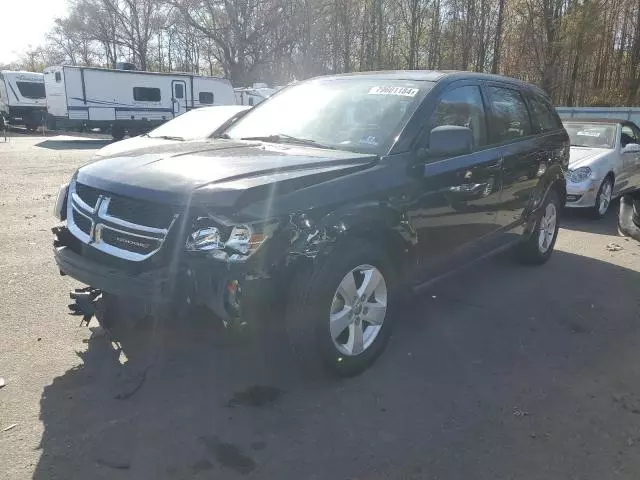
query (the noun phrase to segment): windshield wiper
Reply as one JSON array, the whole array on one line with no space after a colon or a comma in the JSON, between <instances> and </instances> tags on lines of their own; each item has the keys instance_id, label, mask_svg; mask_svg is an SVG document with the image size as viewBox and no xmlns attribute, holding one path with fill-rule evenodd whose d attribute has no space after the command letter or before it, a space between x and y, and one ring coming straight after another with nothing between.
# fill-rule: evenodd
<instances>
[{"instance_id":1,"label":"windshield wiper","mask_svg":"<svg viewBox=\"0 0 640 480\"><path fill-rule=\"evenodd\" d=\"M168 140L185 141L185 139L184 137L176 136L160 135L162 136L150 136L149 138L163 139Z\"/></svg>"},{"instance_id":2,"label":"windshield wiper","mask_svg":"<svg viewBox=\"0 0 640 480\"><path fill-rule=\"evenodd\" d=\"M302 138L297 137L285 134L275 134L266 136L244 137L240 140L249 140L262 141L274 143L286 143L302 145L326 149L336 150L336 148L318 142L314 140Z\"/></svg>"}]
</instances>

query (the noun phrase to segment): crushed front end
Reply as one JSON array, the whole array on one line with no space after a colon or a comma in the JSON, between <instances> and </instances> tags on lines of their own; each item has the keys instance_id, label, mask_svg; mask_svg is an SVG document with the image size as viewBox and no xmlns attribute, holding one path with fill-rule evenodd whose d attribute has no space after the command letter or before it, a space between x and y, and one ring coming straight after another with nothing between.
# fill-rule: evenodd
<instances>
[{"instance_id":1,"label":"crushed front end","mask_svg":"<svg viewBox=\"0 0 640 480\"><path fill-rule=\"evenodd\" d=\"M153 313L174 311L197 305L208 307L227 324L254 321L268 309L276 291L281 288L286 276L286 261L271 253L272 249L262 248L264 243L277 242L273 237L278 225L274 222L247 224L237 224L221 218L214 218L203 209L191 206L178 206L136 199L112 193L78 182L74 179L69 185L61 188L56 202L55 214L64 223L54 228L54 256L61 273L101 291L121 297L137 308Z\"/></svg>"}]
</instances>

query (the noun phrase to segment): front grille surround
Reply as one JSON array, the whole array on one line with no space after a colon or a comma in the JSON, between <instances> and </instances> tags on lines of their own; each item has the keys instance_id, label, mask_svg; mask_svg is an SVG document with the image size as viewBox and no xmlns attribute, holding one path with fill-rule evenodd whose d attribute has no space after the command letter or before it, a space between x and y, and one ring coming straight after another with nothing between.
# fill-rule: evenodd
<instances>
[{"instance_id":1,"label":"front grille surround","mask_svg":"<svg viewBox=\"0 0 640 480\"><path fill-rule=\"evenodd\" d=\"M74 182L69 187L69 200L67 206L68 230L81 241L107 254L130 261L139 262L147 259L159 251L178 215L173 208L119 196ZM141 218L150 220L142 224L133 221ZM112 209L110 203L117 197L115 204L118 208ZM123 213L126 218L121 218Z\"/></svg>"}]
</instances>

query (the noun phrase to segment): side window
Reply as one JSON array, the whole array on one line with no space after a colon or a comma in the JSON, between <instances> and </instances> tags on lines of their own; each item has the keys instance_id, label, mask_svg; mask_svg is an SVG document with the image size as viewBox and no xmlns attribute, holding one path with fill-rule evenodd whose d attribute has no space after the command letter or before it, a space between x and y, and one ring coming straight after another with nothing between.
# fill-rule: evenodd
<instances>
[{"instance_id":1,"label":"side window","mask_svg":"<svg viewBox=\"0 0 640 480\"><path fill-rule=\"evenodd\" d=\"M431 120L430 129L440 126L448 125L463 126L470 128L472 130L474 139L474 147L477 149L487 143L486 119L482 98L479 87L475 86L465 86L456 88L444 93L437 105Z\"/></svg>"},{"instance_id":2,"label":"side window","mask_svg":"<svg viewBox=\"0 0 640 480\"><path fill-rule=\"evenodd\" d=\"M203 91L199 93L199 102L202 104L213 104L214 102L214 94L211 92L207 92Z\"/></svg>"},{"instance_id":3,"label":"side window","mask_svg":"<svg viewBox=\"0 0 640 480\"><path fill-rule=\"evenodd\" d=\"M179 83L176 83L175 86L175 95L176 99L183 99L184 97L184 88L183 84Z\"/></svg>"},{"instance_id":4,"label":"side window","mask_svg":"<svg viewBox=\"0 0 640 480\"><path fill-rule=\"evenodd\" d=\"M55 79L56 83L62 82L61 81L61 73L59 72L55 72Z\"/></svg>"},{"instance_id":5,"label":"side window","mask_svg":"<svg viewBox=\"0 0 640 480\"><path fill-rule=\"evenodd\" d=\"M621 146L624 147L630 143L640 143L635 131L630 125L623 125L621 131Z\"/></svg>"},{"instance_id":6,"label":"side window","mask_svg":"<svg viewBox=\"0 0 640 480\"><path fill-rule=\"evenodd\" d=\"M492 122L493 130L495 137L495 143L500 143L506 141L520 138L531 134L531 128L528 111L521 94L516 90L508 88L496 87L489 87L492 108L494 117Z\"/></svg>"},{"instance_id":7,"label":"side window","mask_svg":"<svg viewBox=\"0 0 640 480\"><path fill-rule=\"evenodd\" d=\"M133 89L133 96L135 101L158 102L161 100L160 88L135 87Z\"/></svg>"},{"instance_id":8,"label":"side window","mask_svg":"<svg viewBox=\"0 0 640 480\"><path fill-rule=\"evenodd\" d=\"M528 98L531 111L531 120L533 128L533 133L542 133L559 129L561 125L556 113L550 104L537 97L532 96Z\"/></svg>"}]
</instances>

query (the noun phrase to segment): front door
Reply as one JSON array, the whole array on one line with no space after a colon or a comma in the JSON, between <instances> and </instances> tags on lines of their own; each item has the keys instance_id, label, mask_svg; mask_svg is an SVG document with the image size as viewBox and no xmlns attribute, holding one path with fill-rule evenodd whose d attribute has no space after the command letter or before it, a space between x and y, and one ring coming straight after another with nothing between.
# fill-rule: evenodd
<instances>
[{"instance_id":1,"label":"front door","mask_svg":"<svg viewBox=\"0 0 640 480\"><path fill-rule=\"evenodd\" d=\"M407 213L410 222L418 234L420 254L418 280L423 281L443 273L478 256L479 252L486 248L497 228L496 219L496 208L500 200L502 162L500 149L487 146L487 122L482 94L478 84L455 84L440 95L435 107L426 120L423 135L418 144L417 156L421 148L428 148L428 137L432 128L445 125L466 126L472 130L474 138L474 149L472 153L450 158L431 159L428 155L423 159L415 159L415 190Z\"/></svg>"},{"instance_id":2,"label":"front door","mask_svg":"<svg viewBox=\"0 0 640 480\"><path fill-rule=\"evenodd\" d=\"M186 86L186 82L182 80L173 80L172 83L172 92L173 112L173 116L175 117L187 111L187 103Z\"/></svg>"}]
</instances>

